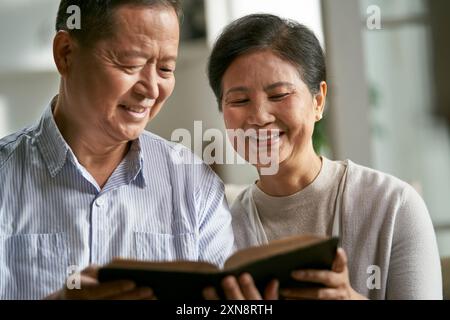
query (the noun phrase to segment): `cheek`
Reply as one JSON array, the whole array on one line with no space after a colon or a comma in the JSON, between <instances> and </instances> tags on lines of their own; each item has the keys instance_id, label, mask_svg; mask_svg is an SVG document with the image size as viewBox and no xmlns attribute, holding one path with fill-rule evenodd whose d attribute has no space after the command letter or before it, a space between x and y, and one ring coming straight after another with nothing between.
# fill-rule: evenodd
<instances>
[{"instance_id":1,"label":"cheek","mask_svg":"<svg viewBox=\"0 0 450 320\"><path fill-rule=\"evenodd\" d=\"M311 106L303 104L291 104L278 109L277 118L286 124L291 129L301 130L302 131L314 125L315 117Z\"/></svg>"},{"instance_id":2,"label":"cheek","mask_svg":"<svg viewBox=\"0 0 450 320\"><path fill-rule=\"evenodd\" d=\"M172 79L165 79L161 84L159 87L159 94L158 101L159 103L163 103L173 92L175 85L175 78L170 78Z\"/></svg>"},{"instance_id":3,"label":"cheek","mask_svg":"<svg viewBox=\"0 0 450 320\"><path fill-rule=\"evenodd\" d=\"M97 79L97 85L91 86L90 91L93 87L98 88L97 95L101 101L106 102L109 104L116 105L120 99L128 95L132 91L134 86L137 82L136 76L135 77L118 72L112 71L100 75Z\"/></svg>"},{"instance_id":4,"label":"cheek","mask_svg":"<svg viewBox=\"0 0 450 320\"><path fill-rule=\"evenodd\" d=\"M175 85L175 80L174 78L172 79L167 79L162 83L160 84L159 89L159 95L156 102L155 106L152 109L148 120L150 121L154 119L155 117L159 112L163 106L163 105L168 98L172 93L174 89Z\"/></svg>"},{"instance_id":5,"label":"cheek","mask_svg":"<svg viewBox=\"0 0 450 320\"><path fill-rule=\"evenodd\" d=\"M245 115L243 112L236 108L237 109L225 109L223 110L223 114L225 126L228 129L233 129L244 128L245 119Z\"/></svg>"}]
</instances>

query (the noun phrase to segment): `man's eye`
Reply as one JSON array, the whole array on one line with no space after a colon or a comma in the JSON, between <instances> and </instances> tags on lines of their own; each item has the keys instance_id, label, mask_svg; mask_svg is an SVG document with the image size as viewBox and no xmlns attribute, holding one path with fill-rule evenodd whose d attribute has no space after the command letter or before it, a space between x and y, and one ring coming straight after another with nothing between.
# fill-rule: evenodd
<instances>
[{"instance_id":1,"label":"man's eye","mask_svg":"<svg viewBox=\"0 0 450 320\"><path fill-rule=\"evenodd\" d=\"M140 69L141 68L143 67L139 65L134 65L132 66L124 66L122 67L129 71L136 71Z\"/></svg>"},{"instance_id":2,"label":"man's eye","mask_svg":"<svg viewBox=\"0 0 450 320\"><path fill-rule=\"evenodd\" d=\"M164 68L160 68L161 71L165 73L172 73L175 71L171 68L166 68L162 67Z\"/></svg>"},{"instance_id":3,"label":"man's eye","mask_svg":"<svg viewBox=\"0 0 450 320\"><path fill-rule=\"evenodd\" d=\"M283 94L278 94L270 96L270 99L273 100L280 100L288 96L290 94L288 93L281 93Z\"/></svg>"}]
</instances>

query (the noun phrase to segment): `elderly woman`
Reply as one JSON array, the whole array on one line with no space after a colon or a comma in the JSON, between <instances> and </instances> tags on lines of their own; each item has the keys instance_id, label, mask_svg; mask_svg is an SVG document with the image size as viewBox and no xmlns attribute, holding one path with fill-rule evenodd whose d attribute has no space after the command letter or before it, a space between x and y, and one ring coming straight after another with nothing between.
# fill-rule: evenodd
<instances>
[{"instance_id":1,"label":"elderly woman","mask_svg":"<svg viewBox=\"0 0 450 320\"><path fill-rule=\"evenodd\" d=\"M210 84L216 96L227 129L240 129L252 133L243 135L247 146L238 152L248 161L253 151L266 151L277 159L278 169L274 174L264 175L261 170L266 166L257 158L253 163L259 174L259 180L242 192L232 206L233 224L238 249L293 235L306 233L328 236L339 236L341 243L331 270L300 270L291 274L296 280L320 283L322 287L302 289L283 288L278 292L277 281L270 282L265 293L259 293L249 275L245 274L238 278L228 277L222 283L227 298L243 299L276 298L279 292L284 298L319 299L442 299L441 273L438 250L432 224L424 201L410 185L390 175L356 164L350 160L333 161L317 154L313 148L312 138L315 123L322 119L327 91L325 58L320 45L314 34L303 25L268 14L255 14L241 18L227 27L217 41L210 56L208 71ZM211 298L216 294L207 289L204 296ZM233 139L235 150L238 143Z\"/></svg>"}]
</instances>

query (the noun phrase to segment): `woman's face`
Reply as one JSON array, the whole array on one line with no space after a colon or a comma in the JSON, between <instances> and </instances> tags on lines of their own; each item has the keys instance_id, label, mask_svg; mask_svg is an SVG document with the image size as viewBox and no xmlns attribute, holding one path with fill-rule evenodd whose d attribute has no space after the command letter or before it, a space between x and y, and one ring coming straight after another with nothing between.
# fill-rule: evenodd
<instances>
[{"instance_id":1,"label":"woman's face","mask_svg":"<svg viewBox=\"0 0 450 320\"><path fill-rule=\"evenodd\" d=\"M244 152L237 147L236 141L232 138L232 143L236 151L248 161L259 167L262 163L249 161L249 156L255 151L260 152L268 150L269 154L278 149L278 163L282 163L297 159L303 154L314 151L312 145L312 136L315 122L321 120L326 94L326 82L321 82L321 92L313 96L307 86L302 80L297 67L287 61L282 59L270 50L261 50L240 56L232 63L225 73L222 80L223 97L221 101L226 129L242 129L246 132L245 137L246 147Z\"/></svg>"}]
</instances>

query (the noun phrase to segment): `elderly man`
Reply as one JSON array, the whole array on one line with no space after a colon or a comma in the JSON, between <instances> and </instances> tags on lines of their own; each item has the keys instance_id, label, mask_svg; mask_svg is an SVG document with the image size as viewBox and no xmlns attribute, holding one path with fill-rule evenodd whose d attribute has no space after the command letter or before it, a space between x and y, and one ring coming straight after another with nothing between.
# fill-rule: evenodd
<instances>
[{"instance_id":1,"label":"elderly man","mask_svg":"<svg viewBox=\"0 0 450 320\"><path fill-rule=\"evenodd\" d=\"M36 299L48 296L55 298L153 298L151 289L138 288L131 282L97 283L94 265L103 265L116 256L147 260L203 260L221 265L232 250L233 239L228 208L225 201L222 181L204 164L193 163L190 151L176 147L159 137L143 130L147 123L155 117L173 91L175 83L174 73L179 41L179 3L173 0L74 1L62 0L58 14L53 49L55 62L61 77L59 94L52 100L37 124L0 140L0 179L3 183L0 192L0 297L4 299ZM81 29L69 29L66 24L70 5L78 5L81 13ZM81 277L81 290L70 290L65 285L67 276L76 268L86 268Z\"/></svg>"}]
</instances>

